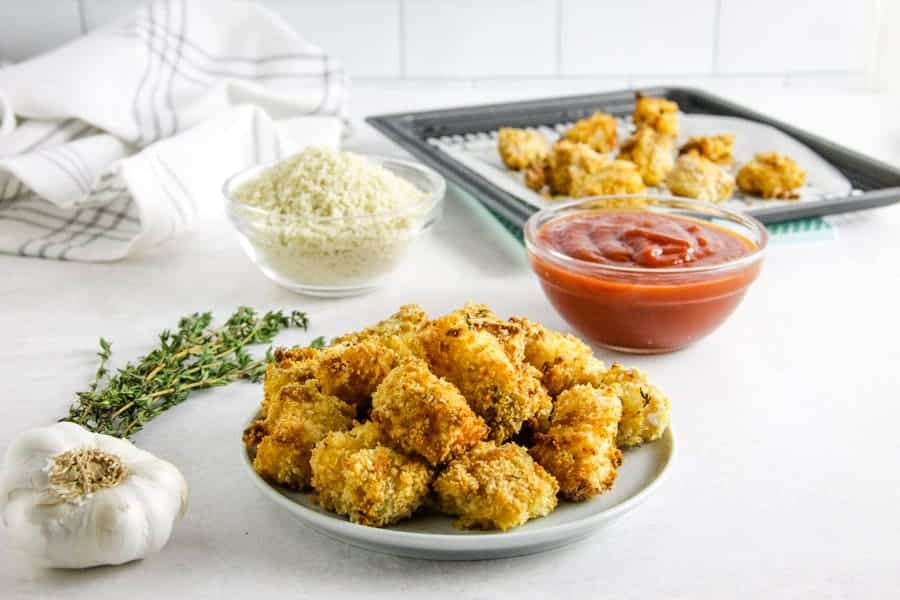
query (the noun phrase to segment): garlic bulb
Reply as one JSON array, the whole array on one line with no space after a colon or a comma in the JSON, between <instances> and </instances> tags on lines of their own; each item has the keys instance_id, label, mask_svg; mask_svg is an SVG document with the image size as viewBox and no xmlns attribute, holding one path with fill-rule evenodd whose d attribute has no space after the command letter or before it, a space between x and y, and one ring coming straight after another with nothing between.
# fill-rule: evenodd
<instances>
[{"instance_id":1,"label":"garlic bulb","mask_svg":"<svg viewBox=\"0 0 900 600\"><path fill-rule=\"evenodd\" d=\"M177 468L124 440L91 432L76 424L64 422L24 432L14 439L6 454L0 475L0 512L11 542L44 566L72 568L120 564L141 558L162 548L169 538L175 518L186 509L187 485Z\"/></svg>"}]
</instances>

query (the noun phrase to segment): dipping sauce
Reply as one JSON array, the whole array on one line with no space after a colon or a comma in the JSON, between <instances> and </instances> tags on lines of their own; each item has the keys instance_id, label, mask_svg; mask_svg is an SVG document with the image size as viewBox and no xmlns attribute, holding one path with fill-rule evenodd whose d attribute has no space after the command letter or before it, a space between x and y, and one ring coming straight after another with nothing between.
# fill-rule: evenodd
<instances>
[{"instance_id":1,"label":"dipping sauce","mask_svg":"<svg viewBox=\"0 0 900 600\"><path fill-rule=\"evenodd\" d=\"M741 301L747 288L758 275L761 265L759 246L739 233L707 221L651 210L611 208L578 212L546 221L529 241L529 258L548 298L567 321L584 335L605 346L628 352L655 353L679 349L706 335L724 321Z\"/></svg>"}]
</instances>

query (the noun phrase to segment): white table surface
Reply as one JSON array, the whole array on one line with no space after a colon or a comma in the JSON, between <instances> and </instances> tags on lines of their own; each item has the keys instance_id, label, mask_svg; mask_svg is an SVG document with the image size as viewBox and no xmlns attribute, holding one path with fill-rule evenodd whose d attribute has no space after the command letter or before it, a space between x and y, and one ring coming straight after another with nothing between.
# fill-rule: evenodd
<instances>
[{"instance_id":1,"label":"white table surface","mask_svg":"<svg viewBox=\"0 0 900 600\"><path fill-rule=\"evenodd\" d=\"M645 368L671 396L680 454L666 484L634 513L588 540L547 554L499 561L443 563L402 559L355 549L306 530L264 499L240 471L240 429L260 399L260 389L245 383L198 394L151 423L136 442L180 466L191 487L190 509L162 553L125 567L66 572L33 569L10 548L0 530L0 598L214 598L287 597L482 598L555 596L635 598L900 598L900 349L900 241L900 206L857 216L841 224L839 241L772 248L763 275L734 316L713 336L680 353L655 357L602 356ZM16 432L60 418L94 371L97 337L112 339L114 356L123 361L147 349L156 333L190 311L212 309L222 318L236 306L303 308L311 318L310 332L284 334L278 341L302 343L318 335L333 336L387 315L402 303L416 302L436 314L471 300L486 302L502 314L527 316L564 329L524 264L521 249L460 199L450 196L442 224L387 288L362 298L324 301L293 295L268 282L243 255L212 196L208 215L197 231L148 256L111 264L83 264L0 256L0 452ZM900 164L899 99L807 91L721 89L722 93L895 164ZM354 96L355 115L553 94L559 90L368 85ZM350 149L400 155L403 151L358 122Z\"/></svg>"}]
</instances>

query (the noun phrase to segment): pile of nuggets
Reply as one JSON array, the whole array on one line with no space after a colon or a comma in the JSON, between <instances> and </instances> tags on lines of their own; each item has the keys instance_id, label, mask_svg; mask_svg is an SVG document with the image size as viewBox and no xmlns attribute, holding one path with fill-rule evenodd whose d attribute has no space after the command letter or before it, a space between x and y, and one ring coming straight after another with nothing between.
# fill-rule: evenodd
<instances>
[{"instance_id":1,"label":"pile of nuggets","mask_svg":"<svg viewBox=\"0 0 900 600\"><path fill-rule=\"evenodd\" d=\"M732 197L735 185L746 194L764 198L798 199L797 189L805 183L805 173L792 158L773 152L759 153L739 170L736 178L727 170L734 162L732 154L735 136L729 133L689 138L676 152L675 141L679 132L678 103L664 98L648 97L637 94L632 118L635 132L622 142L615 159L609 158L618 145L617 121L613 115L600 112L578 121L551 146L541 133L534 130L503 128L499 130L498 151L505 165L512 170L523 171L525 184L539 193L548 188L550 196L566 196L574 198L600 195L639 194L646 191L646 187L664 185L675 195L718 203Z\"/></svg>"},{"instance_id":2,"label":"pile of nuggets","mask_svg":"<svg viewBox=\"0 0 900 600\"><path fill-rule=\"evenodd\" d=\"M365 330L339 337L330 347L279 349L265 376L262 406L257 419L244 430L243 441L254 457L253 469L266 480L297 491L313 488L318 504L359 524L381 527L406 519L426 503L456 518L457 527L506 530L552 512L561 498L581 502L612 489L622 458L621 449L659 439L669 425L669 400L642 372L613 365L608 368L578 338L549 330L525 318L502 319L484 305L470 304L433 320L418 305L404 305L397 313Z\"/></svg>"}]
</instances>

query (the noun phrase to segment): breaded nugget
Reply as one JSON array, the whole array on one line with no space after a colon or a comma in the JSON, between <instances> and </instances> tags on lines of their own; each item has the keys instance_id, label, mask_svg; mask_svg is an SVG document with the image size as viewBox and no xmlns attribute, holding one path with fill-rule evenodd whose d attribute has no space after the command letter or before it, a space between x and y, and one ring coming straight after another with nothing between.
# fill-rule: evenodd
<instances>
[{"instance_id":1,"label":"breaded nugget","mask_svg":"<svg viewBox=\"0 0 900 600\"><path fill-rule=\"evenodd\" d=\"M289 383L280 389L278 402L273 404L266 418L256 421L247 428L244 435L244 442L257 448L252 468L263 478L293 489L302 490L308 487L310 482L310 455L315 444L330 432L349 429L353 422L354 407L331 395L322 393L316 380L308 380L302 383Z\"/></svg>"},{"instance_id":2,"label":"breaded nugget","mask_svg":"<svg viewBox=\"0 0 900 600\"><path fill-rule=\"evenodd\" d=\"M734 161L732 154L735 136L730 134L723 134L704 136L692 137L679 149L679 154L696 153L718 164L730 164Z\"/></svg>"},{"instance_id":3,"label":"breaded nugget","mask_svg":"<svg viewBox=\"0 0 900 600\"><path fill-rule=\"evenodd\" d=\"M461 455L478 442L486 438L489 430L483 419L475 414L457 388L445 380L433 375L425 362L419 359L409 359L392 370L373 394L371 419L381 426L388 444L405 453L422 457L432 466L436 466Z\"/></svg>"},{"instance_id":4,"label":"breaded nugget","mask_svg":"<svg viewBox=\"0 0 900 600\"><path fill-rule=\"evenodd\" d=\"M622 403L610 387L597 388L589 385L578 385L563 392L555 399L550 428L546 433L537 433L534 446L529 451L532 457L552 475L557 479L562 497L575 501L582 501L603 493L611 489L615 481L617 468L621 465L622 455L616 444L618 424L622 415Z\"/></svg>"},{"instance_id":5,"label":"breaded nugget","mask_svg":"<svg viewBox=\"0 0 900 600\"><path fill-rule=\"evenodd\" d=\"M502 319L488 307L483 304L466 302L460 311L465 317L468 324L478 331L485 331L491 334L500 342L509 358L515 363L522 363L525 359L525 352L526 334L524 328L519 324L509 320Z\"/></svg>"},{"instance_id":6,"label":"breaded nugget","mask_svg":"<svg viewBox=\"0 0 900 600\"><path fill-rule=\"evenodd\" d=\"M608 153L616 147L618 139L617 134L617 124L614 116L603 112L596 112L590 117L576 121L573 126L563 133L563 139L577 143L586 144L599 153Z\"/></svg>"},{"instance_id":7,"label":"breaded nugget","mask_svg":"<svg viewBox=\"0 0 900 600\"><path fill-rule=\"evenodd\" d=\"M640 128L644 126L650 127L661 134L674 137L678 135L679 128L678 123L678 112L679 108L677 103L664 98L642 96L639 92L636 96L635 108L633 114L633 122L636 128Z\"/></svg>"},{"instance_id":8,"label":"breaded nugget","mask_svg":"<svg viewBox=\"0 0 900 600\"><path fill-rule=\"evenodd\" d=\"M320 361L316 371L316 377L325 392L336 396L347 402L367 408L371 395L397 362L396 354L389 348L374 340L365 340L358 342L346 342L327 347L322 351Z\"/></svg>"},{"instance_id":9,"label":"breaded nugget","mask_svg":"<svg viewBox=\"0 0 900 600\"><path fill-rule=\"evenodd\" d=\"M542 191L547 185L551 174L549 160L545 158L541 160L533 162L525 169L524 176L524 182L527 187L538 192Z\"/></svg>"},{"instance_id":10,"label":"breaded nugget","mask_svg":"<svg viewBox=\"0 0 900 600\"><path fill-rule=\"evenodd\" d=\"M421 356L421 351L417 334L419 329L428 319L427 313L415 304L402 305L396 313L370 327L358 332L346 334L334 340L332 344L339 344L349 342L376 341L396 352L399 359L411 356Z\"/></svg>"},{"instance_id":11,"label":"breaded nugget","mask_svg":"<svg viewBox=\"0 0 900 600\"><path fill-rule=\"evenodd\" d=\"M573 172L569 191L569 195L573 198L577 198L590 196L624 194L638 194L646 190L641 174L636 165L632 162L620 160L615 160L592 172Z\"/></svg>"},{"instance_id":12,"label":"breaded nugget","mask_svg":"<svg viewBox=\"0 0 900 600\"><path fill-rule=\"evenodd\" d=\"M641 127L635 133L623 142L617 159L633 162L637 166L645 185L659 185L674 166L674 139L670 136L661 134L649 127Z\"/></svg>"},{"instance_id":13,"label":"breaded nugget","mask_svg":"<svg viewBox=\"0 0 900 600\"><path fill-rule=\"evenodd\" d=\"M504 441L519 431L523 422L542 410L546 411L551 403L549 396L531 367L510 357L509 346L485 329L468 313L466 308L431 321L424 326L420 334L424 352L432 371L455 385L462 393L474 411L486 421L491 430L490 439Z\"/></svg>"},{"instance_id":14,"label":"breaded nugget","mask_svg":"<svg viewBox=\"0 0 900 600\"><path fill-rule=\"evenodd\" d=\"M646 374L637 369L627 369L618 364L613 364L603 377L603 383L611 388L622 402L622 418L619 424L617 443L621 447L632 446L656 440L662 436L670 422L670 405L668 397L656 386L648 380Z\"/></svg>"},{"instance_id":15,"label":"breaded nugget","mask_svg":"<svg viewBox=\"0 0 900 600\"><path fill-rule=\"evenodd\" d=\"M319 349L308 347L296 347L294 348L276 348L274 352L274 362L267 366L263 384L264 395L260 410L261 416L265 416L273 403L277 401L280 390L289 383L299 383L315 377L315 373L321 357Z\"/></svg>"},{"instance_id":16,"label":"breaded nugget","mask_svg":"<svg viewBox=\"0 0 900 600\"><path fill-rule=\"evenodd\" d=\"M695 153L682 154L677 160L675 167L666 177L665 184L673 194L680 196L716 203L721 202L731 197L734 187L734 178L720 166L705 158Z\"/></svg>"},{"instance_id":17,"label":"breaded nugget","mask_svg":"<svg viewBox=\"0 0 900 600\"><path fill-rule=\"evenodd\" d=\"M435 481L433 486L441 511L459 517L454 524L462 528L506 530L523 524L530 519L547 515L556 507L558 487L556 480L531 458L525 449L513 443L498 445L493 442L480 442L466 454L450 463L446 469Z\"/></svg>"},{"instance_id":18,"label":"breaded nugget","mask_svg":"<svg viewBox=\"0 0 900 600\"><path fill-rule=\"evenodd\" d=\"M384 444L383 434L375 422L368 422L345 432L333 432L320 441L313 450L311 459L312 485L316 492L317 502L324 508L349 517L352 522L370 526L383 527L409 517L423 502L428 492L433 473L421 460L408 457Z\"/></svg>"},{"instance_id":19,"label":"breaded nugget","mask_svg":"<svg viewBox=\"0 0 900 600\"><path fill-rule=\"evenodd\" d=\"M499 129L498 142L498 150L502 160L507 167L513 170L523 170L533 163L541 160L549 154L550 147L545 137L538 131L504 127Z\"/></svg>"},{"instance_id":20,"label":"breaded nugget","mask_svg":"<svg viewBox=\"0 0 900 600\"><path fill-rule=\"evenodd\" d=\"M606 369L604 363L595 357L591 348L582 341L574 336L549 330L537 323L524 318L514 318L509 321L519 324L524 330L526 336L525 359L540 372L542 383L550 394L554 396L576 385L583 384L598 385L602 380L602 376Z\"/></svg>"},{"instance_id":21,"label":"breaded nugget","mask_svg":"<svg viewBox=\"0 0 900 600\"><path fill-rule=\"evenodd\" d=\"M743 192L764 198L799 199L799 194L795 191L805 183L806 174L793 159L787 156L773 152L757 153L754 158L740 169L737 175L737 185Z\"/></svg>"},{"instance_id":22,"label":"breaded nugget","mask_svg":"<svg viewBox=\"0 0 900 600\"><path fill-rule=\"evenodd\" d=\"M594 151L590 146L565 140L560 140L553 146L551 155L548 160L549 170L548 182L552 193L559 195L569 195L571 183L574 175L584 173L594 173L610 162L609 156Z\"/></svg>"}]
</instances>

